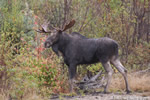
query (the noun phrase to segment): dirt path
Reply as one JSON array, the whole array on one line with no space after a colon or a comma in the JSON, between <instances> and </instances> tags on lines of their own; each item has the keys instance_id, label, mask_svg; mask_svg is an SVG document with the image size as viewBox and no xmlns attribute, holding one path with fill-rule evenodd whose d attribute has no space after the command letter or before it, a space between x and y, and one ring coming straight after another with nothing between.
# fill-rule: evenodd
<instances>
[{"instance_id":1,"label":"dirt path","mask_svg":"<svg viewBox=\"0 0 150 100\"><path fill-rule=\"evenodd\" d=\"M94 96L92 95L81 96L68 99L66 100L150 100L150 96L148 97L139 96L135 95L126 95L112 94L101 94L97 95Z\"/></svg>"},{"instance_id":2,"label":"dirt path","mask_svg":"<svg viewBox=\"0 0 150 100\"><path fill-rule=\"evenodd\" d=\"M95 94L90 94L82 96L67 97L62 97L50 99L53 100L150 100L150 93L143 93L145 94L141 93L128 94L124 94L114 93L116 94L112 93L108 94L98 93L93 93Z\"/></svg>"}]
</instances>

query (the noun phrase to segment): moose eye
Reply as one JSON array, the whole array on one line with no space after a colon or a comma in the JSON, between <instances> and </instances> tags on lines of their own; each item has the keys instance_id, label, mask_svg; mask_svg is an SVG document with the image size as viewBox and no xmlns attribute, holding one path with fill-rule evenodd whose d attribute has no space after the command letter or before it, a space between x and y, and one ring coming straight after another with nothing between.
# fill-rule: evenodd
<instances>
[{"instance_id":1,"label":"moose eye","mask_svg":"<svg viewBox=\"0 0 150 100\"><path fill-rule=\"evenodd\" d=\"M49 42L45 42L44 46L46 47L44 48L49 48L50 47L50 43Z\"/></svg>"}]
</instances>

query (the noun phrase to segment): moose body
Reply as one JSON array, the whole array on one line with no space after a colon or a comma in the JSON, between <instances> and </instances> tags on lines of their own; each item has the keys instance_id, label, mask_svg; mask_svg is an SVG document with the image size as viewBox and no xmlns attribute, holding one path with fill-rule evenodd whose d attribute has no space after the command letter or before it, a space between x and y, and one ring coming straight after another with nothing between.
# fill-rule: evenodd
<instances>
[{"instance_id":1,"label":"moose body","mask_svg":"<svg viewBox=\"0 0 150 100\"><path fill-rule=\"evenodd\" d=\"M71 35L64 33L63 33L59 36L59 40L54 44L52 46L53 51L57 54L59 52L63 53L64 61L68 66L71 65L88 64L93 64L99 62L105 63L106 62L111 58L114 56L116 56L117 58L118 52L118 46L117 42L111 39L106 37L97 39L92 39L79 37L77 38ZM49 40L48 38L46 42L45 40L45 47L48 48L47 44Z\"/></svg>"},{"instance_id":2,"label":"moose body","mask_svg":"<svg viewBox=\"0 0 150 100\"><path fill-rule=\"evenodd\" d=\"M69 77L71 88L72 91L73 89L73 78L75 77L76 73L77 66L81 64L92 64L96 63L101 62L104 68L108 74L107 74L108 76L107 83L104 89L105 94L107 91L108 93L108 87L110 83L112 77L113 71L112 67L111 67L110 63L114 65L123 76L125 80L126 88L127 93L131 92L130 91L128 84L127 73L127 71L121 63L119 59L118 58L118 44L116 41L106 37L95 39L91 38L87 38L79 33L75 32L68 34L64 32L63 31L73 26L75 24L72 22L70 22L67 27L67 24L63 30L55 30L51 31L51 35L47 38L44 44L46 49L52 47L53 51L58 55L58 52L61 52L64 59L65 64L68 66L69 73ZM43 30L45 33L44 27Z\"/></svg>"}]
</instances>

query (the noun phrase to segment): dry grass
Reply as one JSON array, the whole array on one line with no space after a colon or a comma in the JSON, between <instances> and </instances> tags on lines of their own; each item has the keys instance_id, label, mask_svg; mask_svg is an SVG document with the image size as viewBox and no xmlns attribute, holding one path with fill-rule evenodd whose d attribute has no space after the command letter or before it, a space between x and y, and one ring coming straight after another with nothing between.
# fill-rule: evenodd
<instances>
[{"instance_id":1,"label":"dry grass","mask_svg":"<svg viewBox=\"0 0 150 100\"><path fill-rule=\"evenodd\" d=\"M133 74L134 73L128 75L129 85L132 91L135 92L150 92L150 76L148 75L141 75ZM113 91L120 91L125 90L125 85L123 77L119 74L118 74L114 75L114 76L111 83L110 89Z\"/></svg>"},{"instance_id":2,"label":"dry grass","mask_svg":"<svg viewBox=\"0 0 150 100\"><path fill-rule=\"evenodd\" d=\"M10 95L13 94L12 91L13 90L8 90L0 89L0 100L48 100L48 98L45 98L36 92L38 91L34 89L29 89L31 90L27 92L26 90L27 93L26 93L20 97L19 95L14 96Z\"/></svg>"},{"instance_id":3,"label":"dry grass","mask_svg":"<svg viewBox=\"0 0 150 100\"><path fill-rule=\"evenodd\" d=\"M22 100L47 100L45 97L45 99L41 96L36 93L31 93L33 94L29 94L25 96Z\"/></svg>"},{"instance_id":4,"label":"dry grass","mask_svg":"<svg viewBox=\"0 0 150 100\"><path fill-rule=\"evenodd\" d=\"M25 96L20 100L48 100L48 98L45 98L45 99L41 96L36 93L29 93L29 94ZM1 92L0 95L0 100L10 100L11 97L5 93Z\"/></svg>"},{"instance_id":5,"label":"dry grass","mask_svg":"<svg viewBox=\"0 0 150 100\"><path fill-rule=\"evenodd\" d=\"M0 94L0 100L9 100L9 95L6 94L2 92Z\"/></svg>"}]
</instances>

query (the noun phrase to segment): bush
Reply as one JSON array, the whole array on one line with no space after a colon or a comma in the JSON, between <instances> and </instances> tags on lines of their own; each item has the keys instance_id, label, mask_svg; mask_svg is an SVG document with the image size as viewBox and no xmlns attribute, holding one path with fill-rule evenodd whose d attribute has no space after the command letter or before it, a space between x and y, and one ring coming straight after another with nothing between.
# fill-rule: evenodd
<instances>
[{"instance_id":1,"label":"bush","mask_svg":"<svg viewBox=\"0 0 150 100\"><path fill-rule=\"evenodd\" d=\"M20 48L22 43L21 43L20 39L23 32L21 29L23 29L22 25L23 23L23 17L21 12L19 11L20 7L16 5L18 5L20 3L19 0L18 0L14 3L7 4L8 1L2 0L1 2L0 17L1 17L0 22L0 38L1 36L0 43L0 68L1 66L0 73L0 80L1 82L0 86L2 90L7 90L11 88L11 84L12 80L11 80L15 72L14 68L19 65L16 63L15 58L19 52L19 48Z\"/></svg>"},{"instance_id":2,"label":"bush","mask_svg":"<svg viewBox=\"0 0 150 100\"><path fill-rule=\"evenodd\" d=\"M134 47L131 47L130 52L131 52L129 56L128 57L128 61L127 65L131 67L128 67L133 70L142 70L148 68L148 67L150 56L148 56L149 54L149 50L150 46L147 42L143 42L143 43L138 44Z\"/></svg>"},{"instance_id":3,"label":"bush","mask_svg":"<svg viewBox=\"0 0 150 100\"><path fill-rule=\"evenodd\" d=\"M41 37L39 42L39 46L36 48L35 49L33 48L29 45L30 46L25 48L27 49L23 49L24 54L20 56L23 58L21 59L20 59L22 63L22 69L25 69L26 74L25 75L34 77L35 78L38 80L37 84L39 88L45 87L46 90L43 92L47 92L48 94L53 93L63 93L68 91L68 89L67 84L66 86L67 80L66 73L63 74L64 71L63 71L62 67L58 64L58 60L54 54L55 53L52 53L50 49L45 50L45 48L43 46L43 42L45 38ZM65 87L64 85L65 83ZM55 59L57 60L54 60Z\"/></svg>"}]
</instances>

